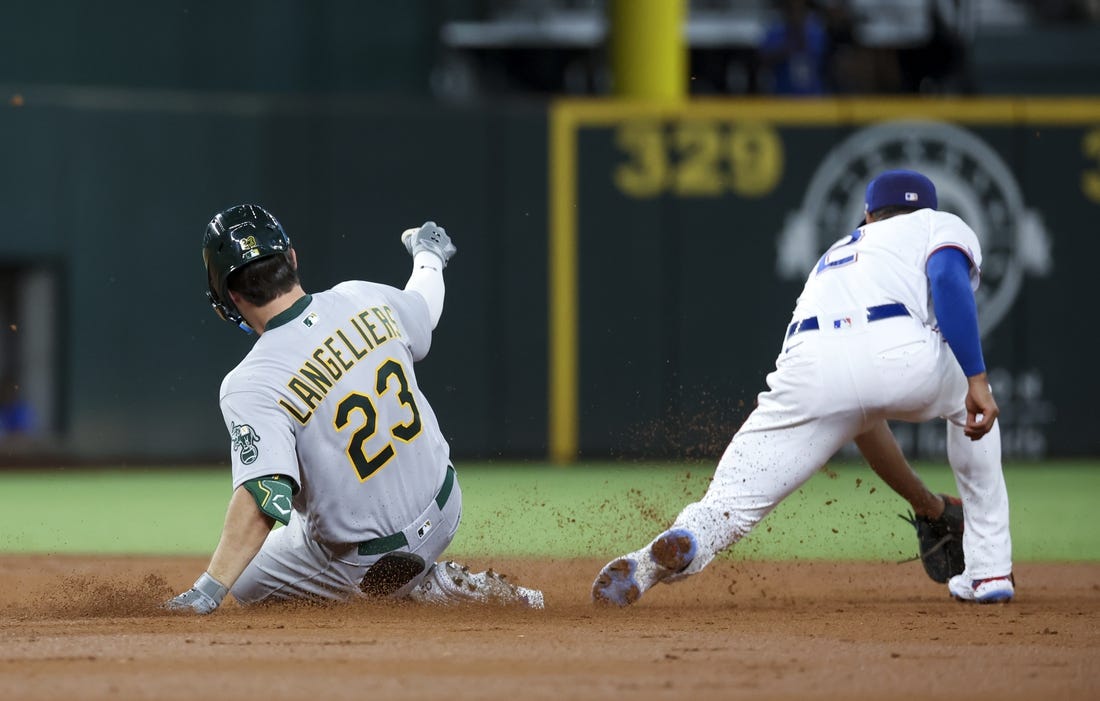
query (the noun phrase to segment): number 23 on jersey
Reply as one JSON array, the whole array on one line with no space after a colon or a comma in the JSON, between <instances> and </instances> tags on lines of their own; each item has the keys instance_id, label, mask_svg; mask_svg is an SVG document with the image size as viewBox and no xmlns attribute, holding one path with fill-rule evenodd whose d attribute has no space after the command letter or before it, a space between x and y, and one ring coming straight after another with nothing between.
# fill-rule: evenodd
<instances>
[{"instance_id":1,"label":"number 23 on jersey","mask_svg":"<svg viewBox=\"0 0 1100 701\"><path fill-rule=\"evenodd\" d=\"M374 396L353 391L339 402L332 424L339 433L351 428L353 415L358 414L361 420L351 434L347 448L347 454L360 480L365 481L390 461L396 453L392 440L388 440L383 447L372 455L366 453L365 443L378 432L378 413L375 402L386 398L393 383L397 385L395 400L409 412L407 421L388 427L389 437L408 443L415 439L422 430L421 418L402 365L397 360L389 359L377 369Z\"/></svg>"}]
</instances>

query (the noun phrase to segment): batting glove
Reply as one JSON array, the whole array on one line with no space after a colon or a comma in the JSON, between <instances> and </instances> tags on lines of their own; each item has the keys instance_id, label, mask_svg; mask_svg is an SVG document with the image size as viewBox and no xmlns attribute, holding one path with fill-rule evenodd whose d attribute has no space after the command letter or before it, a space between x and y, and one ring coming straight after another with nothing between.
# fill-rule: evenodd
<instances>
[{"instance_id":1,"label":"batting glove","mask_svg":"<svg viewBox=\"0 0 1100 701\"><path fill-rule=\"evenodd\" d=\"M417 228L405 230L400 237L408 252L415 258L416 254L422 251L428 251L438 256L445 267L449 259L456 253L457 249L443 228L430 221Z\"/></svg>"},{"instance_id":2,"label":"batting glove","mask_svg":"<svg viewBox=\"0 0 1100 701\"><path fill-rule=\"evenodd\" d=\"M217 609L228 591L226 587L208 574L204 572L194 584L191 589L171 599L163 605L169 611L192 611L199 614L208 614Z\"/></svg>"}]
</instances>

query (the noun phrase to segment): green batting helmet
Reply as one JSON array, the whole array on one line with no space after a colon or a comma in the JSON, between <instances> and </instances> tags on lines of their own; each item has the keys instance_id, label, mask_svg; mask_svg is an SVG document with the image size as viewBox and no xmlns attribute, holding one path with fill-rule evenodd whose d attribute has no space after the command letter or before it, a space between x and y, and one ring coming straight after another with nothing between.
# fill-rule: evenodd
<instances>
[{"instance_id":1,"label":"green batting helmet","mask_svg":"<svg viewBox=\"0 0 1100 701\"><path fill-rule=\"evenodd\" d=\"M217 315L251 333L251 330L232 301L228 292L227 279L232 272L248 264L276 254L284 254L291 249L291 242L280 224L273 215L258 205L244 204L231 207L215 215L206 228L203 239L203 257L208 279L208 298Z\"/></svg>"}]
</instances>

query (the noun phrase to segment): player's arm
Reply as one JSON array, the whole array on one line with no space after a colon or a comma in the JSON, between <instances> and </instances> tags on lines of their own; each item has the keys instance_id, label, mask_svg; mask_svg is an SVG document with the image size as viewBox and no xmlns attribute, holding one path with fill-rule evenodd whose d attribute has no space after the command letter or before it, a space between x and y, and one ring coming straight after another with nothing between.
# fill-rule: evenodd
<instances>
[{"instance_id":1,"label":"player's arm","mask_svg":"<svg viewBox=\"0 0 1100 701\"><path fill-rule=\"evenodd\" d=\"M244 484L235 490L230 500L221 537L212 557L206 572L228 589L232 587L246 567L259 551L275 522L272 516L260 510L254 498Z\"/></svg>"},{"instance_id":2,"label":"player's arm","mask_svg":"<svg viewBox=\"0 0 1100 701\"><path fill-rule=\"evenodd\" d=\"M897 493L909 502L913 513L904 519L916 528L918 544L918 556L928 576L936 582L945 583L951 577L965 570L965 557L962 550L963 514L961 502L957 499L931 493L905 459L886 421L882 420L865 433L855 438L857 446L876 474Z\"/></svg>"},{"instance_id":3,"label":"player's arm","mask_svg":"<svg viewBox=\"0 0 1100 701\"><path fill-rule=\"evenodd\" d=\"M445 288L442 271L457 250L444 229L433 222L427 222L420 227L406 230L400 238L413 259L413 271L404 289L417 292L424 298L428 305L432 329L437 325L442 313L445 294Z\"/></svg>"},{"instance_id":4,"label":"player's arm","mask_svg":"<svg viewBox=\"0 0 1100 701\"><path fill-rule=\"evenodd\" d=\"M178 611L192 611L203 614L213 612L258 552L276 521L287 525L291 511L291 500L296 487L294 480L284 475L271 475L247 480L235 489L229 503L221 537L207 568L190 589L167 602L166 609Z\"/></svg>"},{"instance_id":5,"label":"player's arm","mask_svg":"<svg viewBox=\"0 0 1100 701\"><path fill-rule=\"evenodd\" d=\"M967 377L969 386L966 399L967 423L963 432L973 440L979 439L991 430L999 411L990 389L981 347L976 305L970 281L970 258L962 251L952 246L936 250L929 256L926 268L933 304L940 330Z\"/></svg>"},{"instance_id":6,"label":"player's arm","mask_svg":"<svg viewBox=\"0 0 1100 701\"><path fill-rule=\"evenodd\" d=\"M932 493L915 472L905 458L886 421L882 420L866 432L855 437L855 442L859 450L874 472L892 489L910 504L915 515L936 519L943 513L944 505L942 498Z\"/></svg>"}]
</instances>

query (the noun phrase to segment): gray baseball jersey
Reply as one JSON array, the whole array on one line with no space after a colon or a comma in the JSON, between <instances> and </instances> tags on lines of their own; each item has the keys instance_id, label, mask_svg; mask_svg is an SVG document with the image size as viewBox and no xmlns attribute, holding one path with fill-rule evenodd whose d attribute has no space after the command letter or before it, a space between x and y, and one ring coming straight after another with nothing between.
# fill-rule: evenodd
<instances>
[{"instance_id":1,"label":"gray baseball jersey","mask_svg":"<svg viewBox=\"0 0 1100 701\"><path fill-rule=\"evenodd\" d=\"M398 532L410 524L434 498L449 462L449 448L427 399L417 385L413 363L427 355L432 335L427 303L418 293L364 281L349 281L327 291L302 297L292 307L273 318L243 361L223 379L220 394L221 410L232 440L233 488L252 478L275 474L290 476L300 487L291 506L307 517L313 540L330 544L352 544Z\"/></svg>"}]
</instances>

